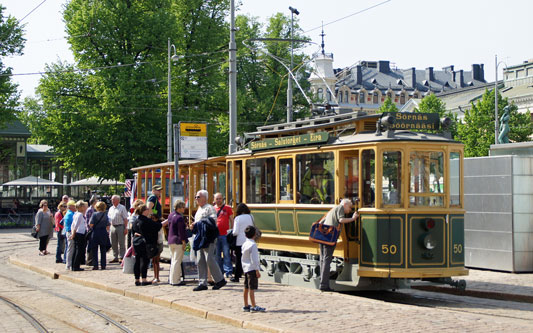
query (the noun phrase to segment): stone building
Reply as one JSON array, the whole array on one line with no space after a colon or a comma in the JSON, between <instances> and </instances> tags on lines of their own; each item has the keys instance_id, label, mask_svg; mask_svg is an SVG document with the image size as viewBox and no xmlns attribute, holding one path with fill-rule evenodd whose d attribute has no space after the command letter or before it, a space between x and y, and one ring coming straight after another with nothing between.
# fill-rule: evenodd
<instances>
[{"instance_id":1,"label":"stone building","mask_svg":"<svg viewBox=\"0 0 533 333\"><path fill-rule=\"evenodd\" d=\"M382 105L386 98L390 97L392 101L399 109L411 99L420 99L430 93L441 94L471 88L483 87L487 84L485 80L483 64L473 64L470 71L456 69L453 65L437 70L432 67L421 69L412 68L400 69L394 66L389 60L371 61L360 61L356 65L341 69L333 69L333 55L323 51L315 55L313 71L309 79L312 93L317 103L329 104L343 109L360 110L373 113Z\"/></svg>"}]
</instances>

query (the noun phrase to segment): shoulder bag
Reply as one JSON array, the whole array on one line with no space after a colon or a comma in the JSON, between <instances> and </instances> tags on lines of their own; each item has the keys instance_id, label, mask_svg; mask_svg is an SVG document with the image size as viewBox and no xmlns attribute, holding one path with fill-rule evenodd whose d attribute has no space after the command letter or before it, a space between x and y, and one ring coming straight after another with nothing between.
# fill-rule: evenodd
<instances>
[{"instance_id":1,"label":"shoulder bag","mask_svg":"<svg viewBox=\"0 0 533 333\"><path fill-rule=\"evenodd\" d=\"M323 244L331 246L335 246L337 242L340 233L341 227L340 223L336 226L338 227L330 226L324 224L327 213L316 222L312 224L310 233L309 240L316 243Z\"/></svg>"}]
</instances>

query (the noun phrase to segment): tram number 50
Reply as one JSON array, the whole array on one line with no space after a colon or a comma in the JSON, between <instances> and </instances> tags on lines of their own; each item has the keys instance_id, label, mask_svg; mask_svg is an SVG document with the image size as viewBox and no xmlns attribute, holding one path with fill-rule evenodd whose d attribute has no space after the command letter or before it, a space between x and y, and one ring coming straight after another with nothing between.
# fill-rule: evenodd
<instances>
[{"instance_id":1,"label":"tram number 50","mask_svg":"<svg viewBox=\"0 0 533 333\"><path fill-rule=\"evenodd\" d=\"M463 252L463 248L462 244L453 244L453 253L455 254L459 254Z\"/></svg>"},{"instance_id":2,"label":"tram number 50","mask_svg":"<svg viewBox=\"0 0 533 333\"><path fill-rule=\"evenodd\" d=\"M389 253L393 255L397 253L397 246L392 244L393 245L383 244L382 247L382 253L385 254L389 254Z\"/></svg>"}]
</instances>

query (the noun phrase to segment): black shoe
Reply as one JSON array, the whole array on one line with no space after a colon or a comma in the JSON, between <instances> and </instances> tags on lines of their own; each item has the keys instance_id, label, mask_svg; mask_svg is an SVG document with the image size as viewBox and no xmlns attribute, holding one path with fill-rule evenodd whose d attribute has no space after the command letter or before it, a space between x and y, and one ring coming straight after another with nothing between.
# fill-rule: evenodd
<instances>
[{"instance_id":1,"label":"black shoe","mask_svg":"<svg viewBox=\"0 0 533 333\"><path fill-rule=\"evenodd\" d=\"M150 285L153 283L151 281L147 281L145 282L141 282L142 287L143 286Z\"/></svg>"},{"instance_id":2,"label":"black shoe","mask_svg":"<svg viewBox=\"0 0 533 333\"><path fill-rule=\"evenodd\" d=\"M75 269L71 269L74 271L84 271L84 268L77 268Z\"/></svg>"},{"instance_id":3,"label":"black shoe","mask_svg":"<svg viewBox=\"0 0 533 333\"><path fill-rule=\"evenodd\" d=\"M135 286L140 286L141 284L141 282L139 281L135 281Z\"/></svg>"},{"instance_id":4,"label":"black shoe","mask_svg":"<svg viewBox=\"0 0 533 333\"><path fill-rule=\"evenodd\" d=\"M172 286L183 286L187 284L183 281L180 282L176 284L169 284Z\"/></svg>"},{"instance_id":5,"label":"black shoe","mask_svg":"<svg viewBox=\"0 0 533 333\"><path fill-rule=\"evenodd\" d=\"M215 284L212 289L215 290L217 290L223 287L227 284L227 281L224 279L220 281Z\"/></svg>"},{"instance_id":6,"label":"black shoe","mask_svg":"<svg viewBox=\"0 0 533 333\"><path fill-rule=\"evenodd\" d=\"M208 283L210 286L214 286L215 284L215 282L213 281L208 281Z\"/></svg>"},{"instance_id":7,"label":"black shoe","mask_svg":"<svg viewBox=\"0 0 533 333\"><path fill-rule=\"evenodd\" d=\"M100 269L96 266L95 265L92 269L94 272L94 270L98 270Z\"/></svg>"},{"instance_id":8,"label":"black shoe","mask_svg":"<svg viewBox=\"0 0 533 333\"><path fill-rule=\"evenodd\" d=\"M199 291L208 290L208 287L204 285L199 285L192 290L194 291Z\"/></svg>"},{"instance_id":9,"label":"black shoe","mask_svg":"<svg viewBox=\"0 0 533 333\"><path fill-rule=\"evenodd\" d=\"M107 268L105 267L101 267L101 270L105 270Z\"/></svg>"},{"instance_id":10,"label":"black shoe","mask_svg":"<svg viewBox=\"0 0 533 333\"><path fill-rule=\"evenodd\" d=\"M56 263L63 263L63 261L61 260L56 260Z\"/></svg>"},{"instance_id":11,"label":"black shoe","mask_svg":"<svg viewBox=\"0 0 533 333\"><path fill-rule=\"evenodd\" d=\"M324 287L326 288L320 288L320 291L325 292L333 292L334 290L328 287Z\"/></svg>"},{"instance_id":12,"label":"black shoe","mask_svg":"<svg viewBox=\"0 0 533 333\"><path fill-rule=\"evenodd\" d=\"M239 278L235 277L234 277L229 280L232 282L238 283L239 282Z\"/></svg>"}]
</instances>

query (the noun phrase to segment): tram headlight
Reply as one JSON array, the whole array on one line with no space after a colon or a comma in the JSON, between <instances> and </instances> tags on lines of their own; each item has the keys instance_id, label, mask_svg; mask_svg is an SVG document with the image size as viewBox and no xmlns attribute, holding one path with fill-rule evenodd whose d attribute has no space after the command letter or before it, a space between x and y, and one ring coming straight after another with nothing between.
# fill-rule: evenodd
<instances>
[{"instance_id":1,"label":"tram headlight","mask_svg":"<svg viewBox=\"0 0 533 333\"><path fill-rule=\"evenodd\" d=\"M431 250L433 250L436 246L436 242L433 237L429 234L426 234L423 239L423 245L426 249Z\"/></svg>"}]
</instances>

